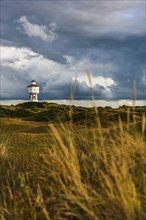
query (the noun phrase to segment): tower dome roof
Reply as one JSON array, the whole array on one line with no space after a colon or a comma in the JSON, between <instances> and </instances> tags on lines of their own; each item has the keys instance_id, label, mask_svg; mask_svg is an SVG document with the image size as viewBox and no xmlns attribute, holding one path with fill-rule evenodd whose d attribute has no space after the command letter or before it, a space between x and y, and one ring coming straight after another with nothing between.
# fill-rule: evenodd
<instances>
[{"instance_id":1,"label":"tower dome roof","mask_svg":"<svg viewBox=\"0 0 146 220\"><path fill-rule=\"evenodd\" d=\"M30 85L26 86L29 87L39 87L39 86L36 82L35 80L32 80Z\"/></svg>"}]
</instances>

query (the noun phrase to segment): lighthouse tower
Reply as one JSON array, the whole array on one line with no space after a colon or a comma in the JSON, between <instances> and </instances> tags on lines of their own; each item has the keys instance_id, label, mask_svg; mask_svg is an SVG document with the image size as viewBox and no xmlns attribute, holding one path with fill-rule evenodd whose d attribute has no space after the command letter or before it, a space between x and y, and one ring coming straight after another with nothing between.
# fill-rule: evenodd
<instances>
[{"instance_id":1,"label":"lighthouse tower","mask_svg":"<svg viewBox=\"0 0 146 220\"><path fill-rule=\"evenodd\" d=\"M30 101L34 102L38 102L39 87L36 82L35 80L32 80L30 85L27 86L28 90L29 98Z\"/></svg>"}]
</instances>

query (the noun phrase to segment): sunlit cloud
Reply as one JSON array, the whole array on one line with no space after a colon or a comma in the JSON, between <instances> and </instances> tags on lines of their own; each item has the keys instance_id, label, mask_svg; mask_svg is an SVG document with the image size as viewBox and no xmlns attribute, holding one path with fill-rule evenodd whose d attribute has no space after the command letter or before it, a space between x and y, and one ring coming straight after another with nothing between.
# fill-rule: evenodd
<instances>
[{"instance_id":1,"label":"sunlit cloud","mask_svg":"<svg viewBox=\"0 0 146 220\"><path fill-rule=\"evenodd\" d=\"M18 19L18 23L21 25L16 29L18 30L30 37L40 38L41 40L51 42L57 39L58 36L56 32L55 32L57 28L57 27L56 23L51 23L47 26L48 25L41 25L33 23L30 22L26 16L23 16Z\"/></svg>"}]
</instances>

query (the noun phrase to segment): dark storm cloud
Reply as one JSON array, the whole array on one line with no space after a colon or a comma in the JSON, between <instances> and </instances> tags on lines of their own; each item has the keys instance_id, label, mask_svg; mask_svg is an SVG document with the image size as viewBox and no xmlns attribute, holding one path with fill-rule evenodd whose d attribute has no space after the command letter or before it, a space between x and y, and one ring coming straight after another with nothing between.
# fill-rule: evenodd
<instances>
[{"instance_id":1,"label":"dark storm cloud","mask_svg":"<svg viewBox=\"0 0 146 220\"><path fill-rule=\"evenodd\" d=\"M44 92L43 88L41 98L63 99L68 97L71 85L73 84L72 77L77 72L83 75L88 68L91 70L93 77L103 76L104 78L110 77L115 83L110 89L112 93L108 98L115 99L122 99L131 98L133 81L136 80L137 86L137 99L144 99L144 92L145 56L145 1L63 1L31 1L31 5L26 1L13 1L2 1L1 28L2 46L12 48L29 48L28 54L18 51L23 58L21 61L21 68L17 57L10 67L9 63L5 64L2 74L5 81L10 85L14 83L24 89L27 83L32 77L36 77L42 86L48 81L47 88L48 92ZM89 84L79 81L76 92L76 99L88 99L90 95L89 92ZM100 99L107 99L105 88L99 84L94 87L96 97ZM56 38L49 42L48 28L51 23L57 24L57 29L54 31ZM12 85L11 93L8 92L7 98L21 98L25 96L24 92L18 94ZM28 58L33 51L39 58L35 66L36 60ZM4 99L8 86L6 82L5 89L3 86L2 96ZM50 81L53 80L53 84L49 86ZM50 61L54 62L51 65ZM72 61L69 60L71 56ZM11 72L11 75L7 74Z\"/></svg>"}]
</instances>

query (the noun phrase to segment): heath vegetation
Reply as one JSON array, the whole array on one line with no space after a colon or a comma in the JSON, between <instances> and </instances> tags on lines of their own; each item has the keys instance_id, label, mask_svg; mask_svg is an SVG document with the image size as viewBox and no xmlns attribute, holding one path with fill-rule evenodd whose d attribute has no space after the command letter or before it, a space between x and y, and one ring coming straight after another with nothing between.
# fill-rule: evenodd
<instances>
[{"instance_id":1,"label":"heath vegetation","mask_svg":"<svg viewBox=\"0 0 146 220\"><path fill-rule=\"evenodd\" d=\"M1 138L0 149L0 219L5 220L113 220L144 220L146 216L146 162L145 158L146 154L145 143L145 107L130 107L124 106L114 110L110 107L100 108L86 108L53 104L41 103L25 103L15 106L1 106L0 134Z\"/></svg>"}]
</instances>

